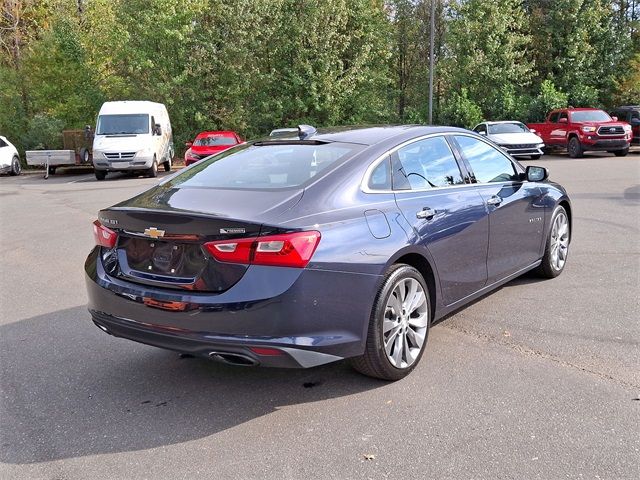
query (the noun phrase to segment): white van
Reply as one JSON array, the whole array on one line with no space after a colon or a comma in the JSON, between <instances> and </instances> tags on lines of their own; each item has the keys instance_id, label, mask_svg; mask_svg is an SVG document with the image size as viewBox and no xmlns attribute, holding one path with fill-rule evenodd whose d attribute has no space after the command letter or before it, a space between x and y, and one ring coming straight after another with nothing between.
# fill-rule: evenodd
<instances>
[{"instance_id":1,"label":"white van","mask_svg":"<svg viewBox=\"0 0 640 480\"><path fill-rule=\"evenodd\" d=\"M165 105L147 101L117 101L103 103L98 115L93 146L93 160L95 175L98 180L103 180L109 172L122 171L120 172L142 171L151 177L157 176L158 166L163 163L165 171L170 171L174 150L172 131L169 116Z\"/></svg>"}]
</instances>

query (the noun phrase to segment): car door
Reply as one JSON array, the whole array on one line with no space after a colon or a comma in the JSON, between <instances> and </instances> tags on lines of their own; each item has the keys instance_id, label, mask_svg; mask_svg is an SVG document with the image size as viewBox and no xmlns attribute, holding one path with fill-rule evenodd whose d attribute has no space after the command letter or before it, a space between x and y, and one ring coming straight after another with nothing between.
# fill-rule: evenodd
<instances>
[{"instance_id":1,"label":"car door","mask_svg":"<svg viewBox=\"0 0 640 480\"><path fill-rule=\"evenodd\" d=\"M477 191L483 198L489 212L489 240L487 260L488 285L498 281L533 264L541 257L544 232L544 206L541 200L541 190L537 184L523 180L523 169L503 152L478 137L457 133L454 137L458 149L473 176Z\"/></svg>"},{"instance_id":2,"label":"car door","mask_svg":"<svg viewBox=\"0 0 640 480\"><path fill-rule=\"evenodd\" d=\"M487 211L482 198L471 186L465 170L460 168L444 135L436 135L414 141L403 146L392 154L393 182L396 204L413 228L412 242L426 248L434 261L441 288L444 303L449 305L477 291L485 285L487 278L486 259L489 230Z\"/></svg>"},{"instance_id":3,"label":"car door","mask_svg":"<svg viewBox=\"0 0 640 480\"><path fill-rule=\"evenodd\" d=\"M6 142L0 137L0 167L5 167L11 165L12 155L13 152Z\"/></svg>"}]
</instances>

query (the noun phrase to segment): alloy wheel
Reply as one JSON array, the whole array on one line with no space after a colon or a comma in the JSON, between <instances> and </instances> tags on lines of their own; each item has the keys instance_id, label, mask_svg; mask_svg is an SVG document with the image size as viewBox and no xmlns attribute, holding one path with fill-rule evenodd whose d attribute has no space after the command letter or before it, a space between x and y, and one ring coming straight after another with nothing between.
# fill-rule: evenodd
<instances>
[{"instance_id":1,"label":"alloy wheel","mask_svg":"<svg viewBox=\"0 0 640 480\"><path fill-rule=\"evenodd\" d=\"M386 305L382 331L385 352L390 363L397 368L406 368L412 365L419 356L424 344L427 332L428 322L427 299L422 285L415 278L403 278L398 281L392 290Z\"/></svg>"},{"instance_id":2,"label":"alloy wheel","mask_svg":"<svg viewBox=\"0 0 640 480\"><path fill-rule=\"evenodd\" d=\"M569 226L567 217L564 212L560 212L555 218L552 228L551 235L551 264L557 271L562 270L565 264L568 252L569 240Z\"/></svg>"}]
</instances>

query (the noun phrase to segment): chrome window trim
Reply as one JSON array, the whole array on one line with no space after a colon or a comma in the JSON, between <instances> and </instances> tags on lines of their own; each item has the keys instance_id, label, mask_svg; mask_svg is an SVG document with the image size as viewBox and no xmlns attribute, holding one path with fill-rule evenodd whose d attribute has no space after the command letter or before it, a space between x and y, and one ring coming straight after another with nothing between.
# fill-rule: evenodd
<instances>
[{"instance_id":1,"label":"chrome window trim","mask_svg":"<svg viewBox=\"0 0 640 480\"><path fill-rule=\"evenodd\" d=\"M507 154L478 134L474 132L459 132L441 132L428 134L413 138L402 143L388 150L383 154L376 158L367 168L361 182L361 192L369 194L380 194L415 193L430 192L454 188L477 187L493 185L499 185L528 182L525 180L512 180L501 182L484 182L468 183L422 189L397 190L389 189L371 189L368 185L371 175L377 166L384 160L400 149L415 142L430 138L439 136L443 137L450 135L468 136L483 142L493 148L505 157L513 166L517 173L524 173L517 163ZM458 158L449 144L448 146L457 162L459 164Z\"/></svg>"}]
</instances>

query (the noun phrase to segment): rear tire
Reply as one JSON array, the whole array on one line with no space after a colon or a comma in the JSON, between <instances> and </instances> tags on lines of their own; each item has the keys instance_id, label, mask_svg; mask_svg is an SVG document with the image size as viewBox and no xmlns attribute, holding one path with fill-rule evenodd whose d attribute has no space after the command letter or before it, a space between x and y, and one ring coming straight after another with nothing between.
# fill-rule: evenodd
<instances>
[{"instance_id":1,"label":"rear tire","mask_svg":"<svg viewBox=\"0 0 640 480\"><path fill-rule=\"evenodd\" d=\"M353 368L367 376L393 381L401 379L408 375L418 364L424 352L431 320L431 304L426 282L418 270L406 264L396 264L389 269L375 299L369 323L364 355L351 359Z\"/></svg>"},{"instance_id":2,"label":"rear tire","mask_svg":"<svg viewBox=\"0 0 640 480\"><path fill-rule=\"evenodd\" d=\"M629 148L627 146L627 148L619 150L613 151L614 155L618 157L622 157L626 156L629 152Z\"/></svg>"},{"instance_id":3,"label":"rear tire","mask_svg":"<svg viewBox=\"0 0 640 480\"><path fill-rule=\"evenodd\" d=\"M101 170L94 170L95 176L98 181L101 181L105 179L107 175L107 171Z\"/></svg>"},{"instance_id":4,"label":"rear tire","mask_svg":"<svg viewBox=\"0 0 640 480\"><path fill-rule=\"evenodd\" d=\"M565 208L561 206L557 206L553 213L545 246L545 250L541 265L536 269L536 273L545 278L554 278L561 274L565 267L568 254L571 233L569 219Z\"/></svg>"},{"instance_id":5,"label":"rear tire","mask_svg":"<svg viewBox=\"0 0 640 480\"><path fill-rule=\"evenodd\" d=\"M172 164L171 159L169 159L163 163L164 171L166 172L170 172Z\"/></svg>"},{"instance_id":6,"label":"rear tire","mask_svg":"<svg viewBox=\"0 0 640 480\"><path fill-rule=\"evenodd\" d=\"M10 175L15 176L20 175L21 171L21 166L20 162L19 157L15 156L12 159L11 167L10 171Z\"/></svg>"},{"instance_id":7,"label":"rear tire","mask_svg":"<svg viewBox=\"0 0 640 480\"><path fill-rule=\"evenodd\" d=\"M584 153L582 147L578 138L576 137L572 137L569 142L568 147L568 153L571 158L582 158Z\"/></svg>"}]
</instances>

